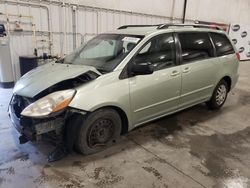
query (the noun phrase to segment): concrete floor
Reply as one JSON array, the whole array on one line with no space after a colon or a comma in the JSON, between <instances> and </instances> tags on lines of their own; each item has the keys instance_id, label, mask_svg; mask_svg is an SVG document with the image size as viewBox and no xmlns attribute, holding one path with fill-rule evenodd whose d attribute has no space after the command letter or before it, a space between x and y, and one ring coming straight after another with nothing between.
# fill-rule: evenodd
<instances>
[{"instance_id":1,"label":"concrete floor","mask_svg":"<svg viewBox=\"0 0 250 188\"><path fill-rule=\"evenodd\" d=\"M236 88L231 92L225 105L220 111L208 111L205 105L199 105L192 108L146 125L137 129L122 137L119 143L105 151L91 156L83 156L75 153L55 163L46 163L46 156L54 148L47 143L27 143L23 145L19 145L18 140L18 135L12 127L6 112L8 103L11 96L11 90L0 89L0 187L17 187L21 188L34 187L113 187L117 188L122 187L189 187L214 187L245 188L250 186L250 66L250 62L242 62L240 68L240 78Z\"/></svg>"}]
</instances>

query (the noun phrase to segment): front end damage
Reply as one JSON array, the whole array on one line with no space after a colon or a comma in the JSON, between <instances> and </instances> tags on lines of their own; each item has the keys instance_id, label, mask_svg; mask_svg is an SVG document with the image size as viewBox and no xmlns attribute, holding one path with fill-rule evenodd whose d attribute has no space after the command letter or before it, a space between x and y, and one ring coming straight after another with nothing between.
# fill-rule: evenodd
<instances>
[{"instance_id":1,"label":"front end damage","mask_svg":"<svg viewBox=\"0 0 250 188\"><path fill-rule=\"evenodd\" d=\"M48 140L52 141L56 144L61 143L65 130L65 125L68 119L73 115L78 114L84 115L88 112L81 111L77 109L69 108L65 109L65 110L48 117L44 118L36 118L26 117L21 115L22 110L29 105L31 100L20 96L14 95L11 100L9 107L9 115L12 123L20 134L21 135L19 139L21 145L29 141L35 141Z\"/></svg>"},{"instance_id":2,"label":"front end damage","mask_svg":"<svg viewBox=\"0 0 250 188\"><path fill-rule=\"evenodd\" d=\"M35 142L42 141L47 141L57 147L50 153L48 157L48 161L51 162L56 161L61 159L65 156L72 151L77 132L77 125L73 122L69 123L70 117L79 114L85 115L87 113L76 109L69 108L59 113L49 117L45 118L37 118L25 117L20 114L22 110L29 104L29 99L20 96L14 95L10 103L9 110L9 115L13 124L20 134L19 140L21 145L29 141ZM69 126L67 126L67 122Z\"/></svg>"},{"instance_id":3,"label":"front end damage","mask_svg":"<svg viewBox=\"0 0 250 188\"><path fill-rule=\"evenodd\" d=\"M23 144L29 141L40 141L44 139L48 139L50 138L56 142L58 142L59 141L62 134L64 124L68 114L70 114L66 111L62 112L63 113L56 114L50 117L44 118L34 118L22 116L21 113L28 105L32 103L32 99L29 99L21 96L15 95L13 95L13 96L10 103L9 110L9 115L12 122L15 127L21 135L19 138L20 142L20 144Z\"/></svg>"},{"instance_id":4,"label":"front end damage","mask_svg":"<svg viewBox=\"0 0 250 188\"><path fill-rule=\"evenodd\" d=\"M92 80L96 79L99 75L91 71L89 71L72 79L65 80L53 85L39 93L32 98L21 96L16 93L13 96L10 102L9 109L9 115L12 122L15 127L21 135L19 138L20 144L23 144L29 141L37 141L46 140L55 144L57 149L49 155L49 161L53 161L58 160L64 156L67 152L72 150L74 143L74 139L76 131L69 130L66 126L70 117L76 114L85 114L85 112L77 109L73 109L68 107L58 112L49 115L45 117L29 117L21 115L22 111L31 104L44 97L54 92L62 90L71 88L75 88ZM74 129L74 125L69 125L70 129ZM71 134L73 135L66 135Z\"/></svg>"}]
</instances>

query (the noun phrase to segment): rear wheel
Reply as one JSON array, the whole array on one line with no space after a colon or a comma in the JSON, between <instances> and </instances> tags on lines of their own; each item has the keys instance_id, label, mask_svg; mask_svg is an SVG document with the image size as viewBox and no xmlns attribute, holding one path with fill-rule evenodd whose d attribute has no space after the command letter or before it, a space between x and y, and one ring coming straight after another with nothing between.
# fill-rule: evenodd
<instances>
[{"instance_id":1,"label":"rear wheel","mask_svg":"<svg viewBox=\"0 0 250 188\"><path fill-rule=\"evenodd\" d=\"M85 154L92 154L103 150L114 143L119 137L120 136L122 124L121 119L119 115L115 110L107 108L108 109L101 109L94 112L87 116L85 120L82 123L79 130L78 137L75 144L76 144L76 148L80 153Z\"/></svg>"},{"instance_id":2,"label":"rear wheel","mask_svg":"<svg viewBox=\"0 0 250 188\"><path fill-rule=\"evenodd\" d=\"M226 100L228 92L228 85L226 81L225 80L221 80L216 87L210 100L206 103L209 108L212 109L220 109L224 104Z\"/></svg>"}]
</instances>

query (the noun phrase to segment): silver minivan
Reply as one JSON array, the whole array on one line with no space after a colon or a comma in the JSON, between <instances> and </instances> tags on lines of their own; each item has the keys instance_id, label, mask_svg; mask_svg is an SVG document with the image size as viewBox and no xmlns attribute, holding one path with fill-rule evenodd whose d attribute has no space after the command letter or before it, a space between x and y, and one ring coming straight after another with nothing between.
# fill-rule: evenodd
<instances>
[{"instance_id":1,"label":"silver minivan","mask_svg":"<svg viewBox=\"0 0 250 188\"><path fill-rule=\"evenodd\" d=\"M74 148L84 154L91 154L103 150L115 142L120 135L142 124L204 102L212 109L219 109L225 103L228 93L235 85L238 79L239 55L225 32L217 27L202 25L180 25L162 24L160 25L133 25L123 26L114 31L98 35L94 38L64 58L37 68L24 75L15 85L9 108L9 112L12 122L20 133L20 143L24 143L30 140L34 141L49 138L57 141L58 147L49 156L49 161L58 160Z\"/></svg>"}]
</instances>

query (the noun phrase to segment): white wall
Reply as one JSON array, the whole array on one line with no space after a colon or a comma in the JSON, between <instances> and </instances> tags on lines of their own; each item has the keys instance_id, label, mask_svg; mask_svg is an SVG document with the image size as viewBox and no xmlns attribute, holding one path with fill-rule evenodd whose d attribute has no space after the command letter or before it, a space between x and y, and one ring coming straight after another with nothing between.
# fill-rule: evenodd
<instances>
[{"instance_id":1,"label":"white wall","mask_svg":"<svg viewBox=\"0 0 250 188\"><path fill-rule=\"evenodd\" d=\"M188 19L200 20L204 21L219 22L230 24L231 23L239 23L243 24L250 25L250 0L188 0L187 7L187 12L186 14Z\"/></svg>"},{"instance_id":2,"label":"white wall","mask_svg":"<svg viewBox=\"0 0 250 188\"><path fill-rule=\"evenodd\" d=\"M150 14L165 16L170 16L171 14L171 10L173 2L173 0L77 0L68 0L68 2L80 3L85 5L98 7L107 8L118 10L129 11Z\"/></svg>"},{"instance_id":3,"label":"white wall","mask_svg":"<svg viewBox=\"0 0 250 188\"><path fill-rule=\"evenodd\" d=\"M216 22L229 23L237 22L250 25L250 0L187 0L187 7L186 18L190 20L196 20ZM92 6L122 10L138 12L151 14L171 17L172 15L176 18L182 18L183 10L184 0L68 0L68 2L81 3L85 5Z\"/></svg>"}]
</instances>

